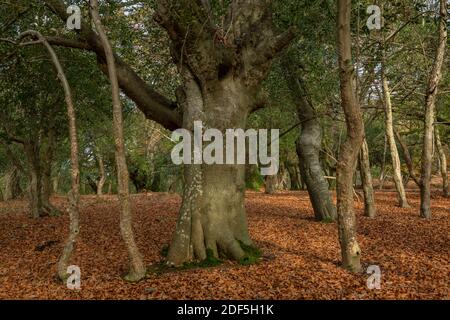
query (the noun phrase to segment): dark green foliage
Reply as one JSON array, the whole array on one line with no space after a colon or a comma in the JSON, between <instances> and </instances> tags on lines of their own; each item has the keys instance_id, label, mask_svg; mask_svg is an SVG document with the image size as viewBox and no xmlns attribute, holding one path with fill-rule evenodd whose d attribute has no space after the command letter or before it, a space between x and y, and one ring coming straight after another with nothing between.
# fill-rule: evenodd
<instances>
[{"instance_id":1,"label":"dark green foliage","mask_svg":"<svg viewBox=\"0 0 450 320\"><path fill-rule=\"evenodd\" d=\"M251 190L258 191L264 186L264 180L260 173L258 168L253 168L252 166L252 168L246 171L246 188Z\"/></svg>"}]
</instances>

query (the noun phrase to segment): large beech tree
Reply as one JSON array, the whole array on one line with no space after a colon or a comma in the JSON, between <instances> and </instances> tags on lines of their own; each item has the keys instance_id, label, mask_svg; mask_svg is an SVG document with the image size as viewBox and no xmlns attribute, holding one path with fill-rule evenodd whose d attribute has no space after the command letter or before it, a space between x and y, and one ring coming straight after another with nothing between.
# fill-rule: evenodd
<instances>
[{"instance_id":1,"label":"large beech tree","mask_svg":"<svg viewBox=\"0 0 450 320\"><path fill-rule=\"evenodd\" d=\"M158 93L142 79L119 56L114 57L119 86L126 95L135 102L147 117L158 122L168 129L184 128L192 130L194 121L201 120L205 126L224 131L229 128L245 128L248 114L265 104L265 96L261 84L266 77L273 59L295 37L294 28L280 33L273 26L271 0L234 0L224 9L224 13L216 20L208 1L191 1L183 0L171 1L159 0L155 19L168 33L171 43L171 52L182 79L182 84L176 92L177 102L173 102ZM205 259L209 251L215 256L221 255L240 260L246 256L243 246L252 244L248 232L244 202L245 180L245 165L186 165L184 169L185 188L179 218L168 256L168 264L179 265L187 261ZM77 40L55 37L47 38L50 44L95 51L102 71L107 72L105 52L101 39L88 24L82 23ZM65 22L68 16L64 2L60 0L41 0Z\"/></svg>"},{"instance_id":2,"label":"large beech tree","mask_svg":"<svg viewBox=\"0 0 450 320\"><path fill-rule=\"evenodd\" d=\"M280 34L275 31L272 21L271 1L241 0L232 1L225 13L222 25L215 23L208 1L190 1L186 0L172 1L160 0L155 20L166 29L171 41L171 53L184 82L177 92L177 98L183 114L183 127L192 131L194 121L201 120L206 127L215 128L223 132L228 128L245 128L248 114L264 104L265 97L261 84L267 75L273 58L288 44L294 35L293 29ZM245 180L245 165L185 165L184 171L185 185L183 200L176 231L168 255L168 262L177 265L193 259L206 259L208 250L216 257L220 254L239 260L247 256L242 245L252 245L248 232L244 202Z\"/></svg>"}]
</instances>

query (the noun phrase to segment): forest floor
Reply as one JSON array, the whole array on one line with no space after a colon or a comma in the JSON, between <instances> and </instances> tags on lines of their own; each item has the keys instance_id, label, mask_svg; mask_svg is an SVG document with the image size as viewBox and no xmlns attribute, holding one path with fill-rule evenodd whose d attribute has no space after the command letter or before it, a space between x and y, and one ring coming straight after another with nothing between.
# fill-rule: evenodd
<instances>
[{"instance_id":1,"label":"forest floor","mask_svg":"<svg viewBox=\"0 0 450 320\"><path fill-rule=\"evenodd\" d=\"M358 231L364 266L377 265L381 268L381 290L369 290L366 285L369 273L352 274L339 267L340 257L336 224L319 223L313 220L313 214L307 192L294 192L282 192L272 195L247 191L246 203L250 232L255 244L262 249L263 257L259 264L247 266L226 262L219 266L205 269L195 269L152 275L137 284L125 283L120 276L127 268L127 254L120 237L118 205L114 196L83 196L81 203L81 227L80 240L71 263L81 267L81 291L72 291L56 280L56 266L68 229L68 217L46 217L36 220L27 217L27 201L0 202L0 299L450 299L450 200L442 198L436 190L432 200L433 218L429 221L418 218L419 194L413 191L408 194L411 208L401 209L396 206L396 193L389 191L376 191L378 215L374 220L362 216L363 202L356 203ZM176 194L148 193L133 196L136 238L147 265L155 264L162 259L161 250L169 242L175 226L180 197ZM51 200L60 208L67 208L65 197L56 197Z\"/></svg>"}]
</instances>

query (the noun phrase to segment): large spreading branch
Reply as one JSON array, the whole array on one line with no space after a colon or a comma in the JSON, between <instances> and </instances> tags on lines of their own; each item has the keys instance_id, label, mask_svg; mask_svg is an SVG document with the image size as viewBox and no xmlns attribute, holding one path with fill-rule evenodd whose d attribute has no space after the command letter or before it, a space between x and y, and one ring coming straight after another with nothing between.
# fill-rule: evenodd
<instances>
[{"instance_id":1,"label":"large spreading branch","mask_svg":"<svg viewBox=\"0 0 450 320\"><path fill-rule=\"evenodd\" d=\"M247 88L249 98L256 102L250 106L252 111L264 104L260 98L265 96L260 92L260 84L267 75L274 57L288 45L296 35L296 28L293 27L284 32L277 32L273 25L271 0L254 1L248 0L235 0L230 4L224 17L224 23L216 25L212 20L208 1L176 0L178 1L159 0L157 10L154 18L167 32L171 40L171 47L172 55L179 70L188 69L201 88L209 87L229 76L242 80L242 84Z\"/></svg>"},{"instance_id":2,"label":"large spreading branch","mask_svg":"<svg viewBox=\"0 0 450 320\"><path fill-rule=\"evenodd\" d=\"M168 129L172 130L180 127L182 117L176 109L177 104L157 92L147 83L126 63L115 54L115 61L119 85L121 89L130 99L134 101L139 109L143 112L146 117L159 123ZM80 49L89 50L96 54L103 73L107 74L105 50L98 34L95 33L89 25L82 22L81 29L77 33L78 40L73 40L56 37L52 37L47 40L50 44ZM45 4L49 9L65 22L69 16L66 11L67 8L62 0L38 0Z\"/></svg>"}]
</instances>

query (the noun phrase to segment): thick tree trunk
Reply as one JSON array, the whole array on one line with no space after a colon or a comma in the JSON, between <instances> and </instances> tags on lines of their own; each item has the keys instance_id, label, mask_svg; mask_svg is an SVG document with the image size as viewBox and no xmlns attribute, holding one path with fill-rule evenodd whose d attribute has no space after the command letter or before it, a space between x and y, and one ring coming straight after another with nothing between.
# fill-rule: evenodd
<instances>
[{"instance_id":1,"label":"thick tree trunk","mask_svg":"<svg viewBox=\"0 0 450 320\"><path fill-rule=\"evenodd\" d=\"M332 201L328 183L324 177L324 173L321 166L319 156L321 141L321 132L320 125L316 118L303 123L302 125L301 134L297 142L297 148L296 148L299 159L299 166L302 179L306 185L316 220L321 221L332 221L336 219L336 209Z\"/></svg>"},{"instance_id":2,"label":"thick tree trunk","mask_svg":"<svg viewBox=\"0 0 450 320\"><path fill-rule=\"evenodd\" d=\"M386 135L389 147L393 172L393 177L395 185L397 192L399 202L399 206L403 208L409 207L407 200L402 178L401 169L401 165L399 156L396 144L394 135L393 122L393 117L391 99L390 91L386 74L385 73L385 63L383 63L381 72L383 93L384 99L385 109L385 125Z\"/></svg>"},{"instance_id":3,"label":"thick tree trunk","mask_svg":"<svg viewBox=\"0 0 450 320\"><path fill-rule=\"evenodd\" d=\"M447 167L447 160L445 150L443 145L442 144L440 137L439 131L437 127L436 126L434 132L435 136L436 146L438 152L439 158L439 165L440 171L442 178L443 196L446 197L450 197L450 189L448 176Z\"/></svg>"},{"instance_id":4,"label":"thick tree trunk","mask_svg":"<svg viewBox=\"0 0 450 320\"><path fill-rule=\"evenodd\" d=\"M356 220L353 205L353 175L356 168L358 153L362 145L364 132L362 115L353 84L354 69L352 65L351 52L351 32L350 28L351 0L338 0L338 47L341 99L342 107L345 115L347 130L347 135L344 143L342 144L338 159L337 170L337 209L339 238L341 249L343 267L353 272L359 272L361 269L360 257L361 259L361 251L356 238Z\"/></svg>"},{"instance_id":5,"label":"thick tree trunk","mask_svg":"<svg viewBox=\"0 0 450 320\"><path fill-rule=\"evenodd\" d=\"M370 169L369 151L367 142L364 138L361 148L359 156L359 163L361 179L363 188L364 196L364 215L371 218L375 217L376 213L374 192L373 188L372 177Z\"/></svg>"},{"instance_id":6,"label":"thick tree trunk","mask_svg":"<svg viewBox=\"0 0 450 320\"><path fill-rule=\"evenodd\" d=\"M334 221L336 218L336 209L332 201L328 183L321 165L320 158L320 154L322 139L322 134L320 125L314 108L311 102L308 98L306 89L301 76L298 71L293 71L291 62L287 56L283 60L284 69L287 81L297 107L297 113L301 126L300 134L296 144L296 148L299 161L299 168L302 179L306 184L308 192L316 220Z\"/></svg>"},{"instance_id":7,"label":"thick tree trunk","mask_svg":"<svg viewBox=\"0 0 450 320\"><path fill-rule=\"evenodd\" d=\"M99 13L97 0L91 0L91 14L105 52L109 77L110 79L113 104L113 124L115 147L115 153L118 181L118 196L121 208L120 223L120 228L123 239L126 245L129 257L129 272L124 278L129 281L138 281L145 277L146 269L144 265L142 256L135 241L132 222L132 213L129 189L129 174L126 161L125 145L124 141L123 124L122 108L120 100L119 89L114 55L110 44L102 25Z\"/></svg>"},{"instance_id":8,"label":"thick tree trunk","mask_svg":"<svg viewBox=\"0 0 450 320\"><path fill-rule=\"evenodd\" d=\"M439 83L442 76L442 69L447 41L447 0L440 0L440 12L439 35L439 41L435 59L428 83L425 101L425 116L422 153L421 176L421 183L420 194L421 198L420 207L420 217L431 219L430 201L432 161L433 131L433 123L435 119L435 104Z\"/></svg>"},{"instance_id":9,"label":"thick tree trunk","mask_svg":"<svg viewBox=\"0 0 450 320\"><path fill-rule=\"evenodd\" d=\"M270 0L231 1L224 18L225 25L215 26L213 17L204 2L184 0L178 0L176 7L170 0L159 0L155 19L167 32L171 40L172 57L177 65L183 81L182 87L178 90L177 99L183 111L183 128L192 130L194 121L203 121L205 127L217 129L223 133L228 129L245 129L248 113L263 105L265 96L262 91L262 81L266 78L273 57L291 41L295 34L293 28L282 34L276 34L271 18L272 14ZM219 254L238 260L245 258L246 254L243 245L251 245L248 229L244 203L245 181L245 165L201 164L203 165L185 165L185 185L177 228L168 255L168 264L179 265L187 261L204 259L209 251L217 258Z\"/></svg>"},{"instance_id":10,"label":"thick tree trunk","mask_svg":"<svg viewBox=\"0 0 450 320\"><path fill-rule=\"evenodd\" d=\"M249 237L244 203L245 181L245 165L222 165L218 164L208 165L198 165L192 164L184 166L184 184L183 199L176 231L168 255L168 264L177 266L192 260L202 260L206 258L208 249L215 257L223 256L239 260L246 256L240 244L252 245ZM185 118L183 121L185 128L192 132L194 121L204 121L207 127L219 129L223 132L228 128L244 128L247 115L246 109L238 105L238 99L233 99L234 94L226 91L225 87L237 87L231 83L219 88L210 96L203 96L202 92L188 71L184 71L184 89L178 98L183 109ZM213 111L221 105L233 105L237 107L229 113L222 112L221 117L216 117Z\"/></svg>"}]
</instances>

